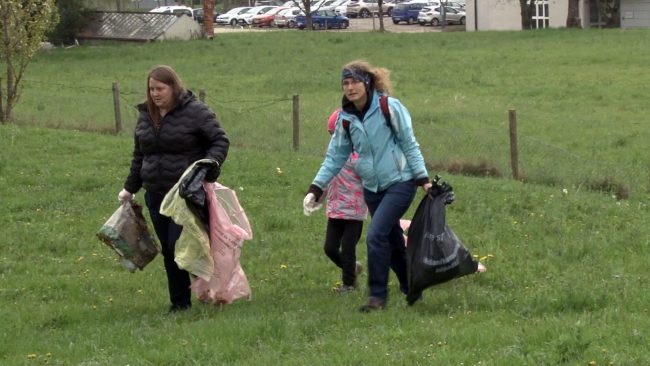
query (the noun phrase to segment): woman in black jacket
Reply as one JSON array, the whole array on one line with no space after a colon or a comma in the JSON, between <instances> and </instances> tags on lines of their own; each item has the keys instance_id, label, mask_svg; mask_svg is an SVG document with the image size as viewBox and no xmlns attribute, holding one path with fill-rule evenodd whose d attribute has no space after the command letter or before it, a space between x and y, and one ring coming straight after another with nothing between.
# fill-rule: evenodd
<instances>
[{"instance_id":1,"label":"woman in black jacket","mask_svg":"<svg viewBox=\"0 0 650 366\"><path fill-rule=\"evenodd\" d=\"M207 158L216 161L215 167L206 176L206 180L215 181L219 175L221 166L226 158L229 146L229 141L214 112L196 98L191 91L185 89L176 72L170 66L157 66L150 71L147 77L147 101L138 106L139 116L135 129L134 150L129 174L118 196L120 203L130 201L141 188L145 188L145 202L149 210L154 228L161 244L168 281L171 305L170 311L174 312L189 309L191 305L190 276L188 272L179 268L174 260L175 244L183 228L169 218L160 214L160 206L166 194L180 178L184 171L196 160Z\"/></svg>"}]
</instances>

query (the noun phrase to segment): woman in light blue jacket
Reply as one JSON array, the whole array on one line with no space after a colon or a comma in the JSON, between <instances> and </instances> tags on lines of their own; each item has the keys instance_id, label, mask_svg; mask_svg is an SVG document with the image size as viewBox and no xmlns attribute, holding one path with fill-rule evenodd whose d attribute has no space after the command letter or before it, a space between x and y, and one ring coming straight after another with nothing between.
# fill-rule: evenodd
<instances>
[{"instance_id":1,"label":"woman in light blue jacket","mask_svg":"<svg viewBox=\"0 0 650 366\"><path fill-rule=\"evenodd\" d=\"M356 169L364 186L364 197L372 217L367 233L368 276L369 298L360 311L369 312L385 308L387 303L389 268L394 271L400 283L400 290L406 294L408 290L405 244L399 221L414 199L417 186L422 186L426 192L431 186L423 157L413 132L410 114L400 101L388 96L392 90L388 69L373 67L368 62L357 60L343 66L341 77L343 93L342 108L323 163L312 183L303 202L306 214L319 208L319 201L324 189L345 163L353 149L359 153Z\"/></svg>"}]
</instances>

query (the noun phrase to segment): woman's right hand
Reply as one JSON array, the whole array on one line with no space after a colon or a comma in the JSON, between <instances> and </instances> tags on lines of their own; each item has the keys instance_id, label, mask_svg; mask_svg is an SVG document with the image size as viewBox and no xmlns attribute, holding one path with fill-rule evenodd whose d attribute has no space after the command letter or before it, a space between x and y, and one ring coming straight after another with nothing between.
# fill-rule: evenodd
<instances>
[{"instance_id":1,"label":"woman's right hand","mask_svg":"<svg viewBox=\"0 0 650 366\"><path fill-rule=\"evenodd\" d=\"M125 189L123 189L119 192L118 196L118 200L120 204L125 204L123 203L129 202L133 200L133 194L129 192Z\"/></svg>"}]
</instances>

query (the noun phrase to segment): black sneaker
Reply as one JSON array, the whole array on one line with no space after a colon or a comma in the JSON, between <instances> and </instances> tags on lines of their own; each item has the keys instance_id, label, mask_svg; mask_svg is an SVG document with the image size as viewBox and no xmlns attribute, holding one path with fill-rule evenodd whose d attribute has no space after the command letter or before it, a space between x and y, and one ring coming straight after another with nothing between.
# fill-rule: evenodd
<instances>
[{"instance_id":1,"label":"black sneaker","mask_svg":"<svg viewBox=\"0 0 650 366\"><path fill-rule=\"evenodd\" d=\"M361 306L360 311L366 313L375 312L373 311L385 309L386 305L386 301L381 299L377 297L371 296L363 306Z\"/></svg>"},{"instance_id":2,"label":"black sneaker","mask_svg":"<svg viewBox=\"0 0 650 366\"><path fill-rule=\"evenodd\" d=\"M169 309L169 313L176 313L189 310L190 308L191 310L191 304L172 304Z\"/></svg>"}]
</instances>

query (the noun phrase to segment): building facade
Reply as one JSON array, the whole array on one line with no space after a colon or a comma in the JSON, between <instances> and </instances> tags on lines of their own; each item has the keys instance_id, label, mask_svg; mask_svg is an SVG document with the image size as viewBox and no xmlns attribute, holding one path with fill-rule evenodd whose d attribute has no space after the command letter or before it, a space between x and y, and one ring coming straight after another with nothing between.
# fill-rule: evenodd
<instances>
[{"instance_id":1,"label":"building facade","mask_svg":"<svg viewBox=\"0 0 650 366\"><path fill-rule=\"evenodd\" d=\"M580 24L582 28L650 28L650 0L579 0L579 12ZM522 30L521 4L519 0L466 0L466 31L495 30ZM531 28L560 28L566 26L568 11L568 0L528 0L533 2L531 21Z\"/></svg>"}]
</instances>

